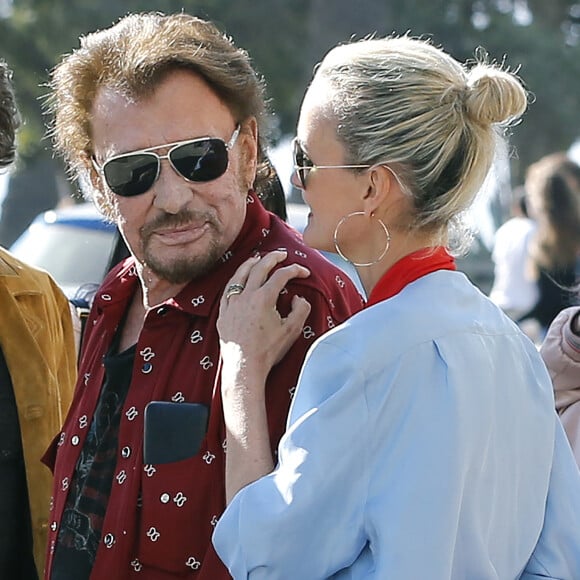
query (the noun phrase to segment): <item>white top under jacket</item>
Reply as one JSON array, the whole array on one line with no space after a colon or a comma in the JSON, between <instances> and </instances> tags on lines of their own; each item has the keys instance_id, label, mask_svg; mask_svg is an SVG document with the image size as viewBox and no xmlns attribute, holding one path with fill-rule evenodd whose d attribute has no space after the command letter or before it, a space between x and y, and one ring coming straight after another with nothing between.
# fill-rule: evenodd
<instances>
[{"instance_id":1,"label":"white top under jacket","mask_svg":"<svg viewBox=\"0 0 580 580\"><path fill-rule=\"evenodd\" d=\"M539 291L536 280L531 275L529 263L529 249L530 241L536 230L536 225L534 221L525 217L514 217L503 224L497 231L495 235L492 256L494 263L494 280L490 295L492 300L514 319L524 315L534 307L539 298Z\"/></svg>"}]
</instances>

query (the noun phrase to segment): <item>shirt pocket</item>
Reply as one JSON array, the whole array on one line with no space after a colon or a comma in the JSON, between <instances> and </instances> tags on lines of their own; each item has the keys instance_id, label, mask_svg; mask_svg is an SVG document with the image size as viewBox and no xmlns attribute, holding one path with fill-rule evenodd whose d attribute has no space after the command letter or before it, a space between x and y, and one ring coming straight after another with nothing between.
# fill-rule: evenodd
<instances>
[{"instance_id":1,"label":"shirt pocket","mask_svg":"<svg viewBox=\"0 0 580 580\"><path fill-rule=\"evenodd\" d=\"M203 487L198 480L203 474L198 456L176 462L143 466L141 485L141 515L137 541L138 557L141 564L174 573L182 574L199 570L207 548L208 538L211 538L211 526L205 504L199 501L199 495Z\"/></svg>"}]
</instances>

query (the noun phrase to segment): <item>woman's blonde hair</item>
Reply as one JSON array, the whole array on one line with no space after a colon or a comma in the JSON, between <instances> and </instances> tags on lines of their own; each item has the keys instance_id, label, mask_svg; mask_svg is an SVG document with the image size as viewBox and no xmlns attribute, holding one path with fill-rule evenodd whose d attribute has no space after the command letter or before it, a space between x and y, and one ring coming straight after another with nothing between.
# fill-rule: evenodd
<instances>
[{"instance_id":1,"label":"woman's blonde hair","mask_svg":"<svg viewBox=\"0 0 580 580\"><path fill-rule=\"evenodd\" d=\"M379 39L373 38L338 46L329 52L317 69L313 83L328 83L330 90L329 112L338 122L338 134L350 157L346 163L359 164L387 164L396 171L404 186L413 198L415 211L412 226L439 232L443 238L473 201L491 167L502 130L518 119L527 108L527 94L518 78L508 71L487 63L482 53L471 67L462 64L427 41L404 36Z\"/></svg>"}]
</instances>

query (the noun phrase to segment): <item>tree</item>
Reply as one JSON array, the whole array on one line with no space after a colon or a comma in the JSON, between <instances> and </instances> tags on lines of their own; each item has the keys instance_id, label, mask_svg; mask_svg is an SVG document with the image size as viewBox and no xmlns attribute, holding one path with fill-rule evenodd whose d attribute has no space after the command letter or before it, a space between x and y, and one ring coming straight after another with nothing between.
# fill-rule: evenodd
<instances>
[{"instance_id":1,"label":"tree","mask_svg":"<svg viewBox=\"0 0 580 580\"><path fill-rule=\"evenodd\" d=\"M240 0L105 0L98 3L63 0L18 0L11 4L11 12L0 20L0 52L14 69L17 94L26 122L20 136L21 171L31 168L35 159L50 156L50 142L43 137L45 122L41 112L41 104L50 70L63 54L78 46L78 36L106 26L130 11L157 10L169 13L183 10L214 21L252 55L256 68L267 80L277 122L274 137L293 132L301 99L314 66L333 45L351 37L360 38L374 32L380 35L409 32L415 35L427 35L459 59L472 58L478 45L485 47L492 58L518 69L534 98L524 122L514 129L513 140L517 153L512 166L515 181L520 181L526 166L544 154L569 147L579 134L578 119L580 92L580 4L574 0L385 0Z\"/></svg>"}]
</instances>

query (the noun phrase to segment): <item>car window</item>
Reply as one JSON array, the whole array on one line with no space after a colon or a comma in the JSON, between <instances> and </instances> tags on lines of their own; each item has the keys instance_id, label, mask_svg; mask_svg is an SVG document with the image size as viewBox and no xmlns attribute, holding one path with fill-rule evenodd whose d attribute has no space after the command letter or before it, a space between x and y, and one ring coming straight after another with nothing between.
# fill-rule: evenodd
<instances>
[{"instance_id":1,"label":"car window","mask_svg":"<svg viewBox=\"0 0 580 580\"><path fill-rule=\"evenodd\" d=\"M88 283L100 283L104 277L115 241L115 231L86 229L62 224L33 223L11 248L11 252L24 261L34 266L47 270L70 297L79 286Z\"/></svg>"}]
</instances>

